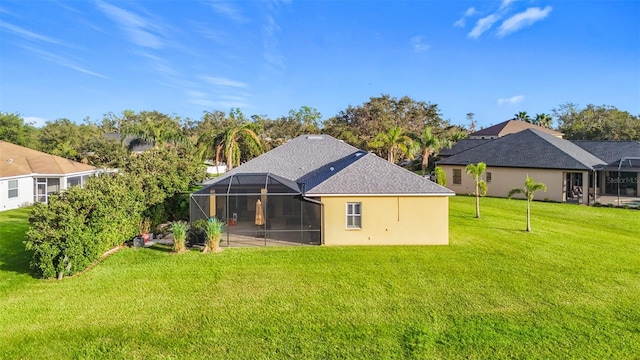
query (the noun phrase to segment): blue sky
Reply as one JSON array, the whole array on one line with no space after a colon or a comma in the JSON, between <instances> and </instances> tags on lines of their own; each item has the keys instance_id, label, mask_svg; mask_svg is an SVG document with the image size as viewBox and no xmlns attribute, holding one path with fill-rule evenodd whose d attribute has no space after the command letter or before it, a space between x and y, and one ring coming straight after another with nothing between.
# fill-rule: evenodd
<instances>
[{"instance_id":1,"label":"blue sky","mask_svg":"<svg viewBox=\"0 0 640 360\"><path fill-rule=\"evenodd\" d=\"M246 115L261 114L274 118L305 105L317 108L326 119L351 105L358 105L381 93L399 97L407 95L415 99L438 104L444 118L456 124L466 124L466 113L473 112L480 126L488 126L513 117L514 112L547 113L562 103L609 105L640 115L640 1L507 1L274 1L15 1L3 0L0 4L0 111L18 113L37 124L63 117L80 123L86 116L99 121L106 112L154 110L199 120L204 110L224 110L238 106Z\"/></svg>"}]
</instances>

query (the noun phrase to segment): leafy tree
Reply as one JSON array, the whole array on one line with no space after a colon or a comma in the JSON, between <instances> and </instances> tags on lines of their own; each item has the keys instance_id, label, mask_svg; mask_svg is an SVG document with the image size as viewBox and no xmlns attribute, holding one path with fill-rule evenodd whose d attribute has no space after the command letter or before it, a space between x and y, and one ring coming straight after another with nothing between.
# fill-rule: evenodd
<instances>
[{"instance_id":1,"label":"leafy tree","mask_svg":"<svg viewBox=\"0 0 640 360\"><path fill-rule=\"evenodd\" d=\"M412 151L413 143L411 137L404 134L401 127L393 127L387 132L378 134L373 141L368 144L370 148L381 149L387 154L387 160L393 164L395 161L395 154L399 153L412 159Z\"/></svg>"},{"instance_id":2,"label":"leafy tree","mask_svg":"<svg viewBox=\"0 0 640 360\"><path fill-rule=\"evenodd\" d=\"M188 139L182 131L179 117L172 117L154 110L155 111L143 111L137 114L126 111L123 113L126 119L121 124L120 128L123 135L132 135L141 141L151 143L156 147L160 147L167 143L185 143Z\"/></svg>"},{"instance_id":3,"label":"leafy tree","mask_svg":"<svg viewBox=\"0 0 640 360\"><path fill-rule=\"evenodd\" d=\"M540 114L536 114L536 116L534 120L533 121L534 124L547 128L551 128L552 123L553 119L550 115L543 113Z\"/></svg>"},{"instance_id":4,"label":"leafy tree","mask_svg":"<svg viewBox=\"0 0 640 360\"><path fill-rule=\"evenodd\" d=\"M533 200L535 192L541 190L546 192L547 188L545 184L541 183L536 183L531 177L527 176L525 183L523 188L514 188L509 191L508 196L510 198L515 194L523 194L527 201L527 220L526 231L531 233L530 218L530 202Z\"/></svg>"},{"instance_id":5,"label":"leafy tree","mask_svg":"<svg viewBox=\"0 0 640 360\"><path fill-rule=\"evenodd\" d=\"M421 155L422 156L421 163L422 175L424 176L428 167L429 161L429 157L435 153L440 151L442 148L450 146L450 141L445 138L439 137L433 134L431 127L425 127L421 134L419 136L414 134L411 137L416 147L420 149Z\"/></svg>"},{"instance_id":6,"label":"leafy tree","mask_svg":"<svg viewBox=\"0 0 640 360\"><path fill-rule=\"evenodd\" d=\"M554 117L556 117L558 122L558 130L564 133L566 139L575 140L640 140L640 116L635 116L626 111L622 111L612 106L605 105L599 106L590 104L583 108L579 108L577 104L566 103L552 110Z\"/></svg>"},{"instance_id":7,"label":"leafy tree","mask_svg":"<svg viewBox=\"0 0 640 360\"><path fill-rule=\"evenodd\" d=\"M484 162L480 162L476 164L468 164L465 169L466 173L472 175L476 183L475 190L474 194L476 198L476 218L480 218L480 209L479 200L480 196L485 196L487 191L487 185L485 181L481 179L482 174L486 171L486 165Z\"/></svg>"},{"instance_id":8,"label":"leafy tree","mask_svg":"<svg viewBox=\"0 0 640 360\"><path fill-rule=\"evenodd\" d=\"M528 115L526 111L521 111L515 114L514 115L514 119L517 120L524 121L530 123L532 122L532 120L530 116Z\"/></svg>"},{"instance_id":9,"label":"leafy tree","mask_svg":"<svg viewBox=\"0 0 640 360\"><path fill-rule=\"evenodd\" d=\"M18 145L31 148L37 148L37 136L38 130L30 124L24 122L24 120L19 114L0 112L0 140L6 141Z\"/></svg>"},{"instance_id":10,"label":"leafy tree","mask_svg":"<svg viewBox=\"0 0 640 360\"><path fill-rule=\"evenodd\" d=\"M447 127L449 123L441 119L437 105L415 100L407 96L397 99L386 94L379 97L372 97L362 105L356 106L350 106L335 116L326 120L324 124L323 132L345 141L359 148L365 148L367 144L373 141L378 134L387 133L393 128L399 127L408 133L421 133L424 127L428 126L435 130Z\"/></svg>"},{"instance_id":11,"label":"leafy tree","mask_svg":"<svg viewBox=\"0 0 640 360\"><path fill-rule=\"evenodd\" d=\"M290 110L287 116L283 116L273 120L267 119L266 117L254 116L254 121L260 124L263 130L261 134L261 138L266 149L270 149L283 144L289 140L304 134L316 134L320 132L318 122L321 118L321 114L314 108L303 106L298 110Z\"/></svg>"}]
</instances>

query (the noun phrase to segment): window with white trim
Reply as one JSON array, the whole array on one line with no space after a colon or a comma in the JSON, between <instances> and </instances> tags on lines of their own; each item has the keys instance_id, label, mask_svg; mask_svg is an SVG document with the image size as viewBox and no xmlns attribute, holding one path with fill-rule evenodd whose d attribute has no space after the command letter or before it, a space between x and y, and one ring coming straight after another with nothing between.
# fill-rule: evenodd
<instances>
[{"instance_id":1,"label":"window with white trim","mask_svg":"<svg viewBox=\"0 0 640 360\"><path fill-rule=\"evenodd\" d=\"M358 229L362 228L362 213L361 211L362 207L360 202L356 203L346 203L346 225L347 229Z\"/></svg>"},{"instance_id":2,"label":"window with white trim","mask_svg":"<svg viewBox=\"0 0 640 360\"><path fill-rule=\"evenodd\" d=\"M463 170L459 169L453 169L453 184L457 184L457 185L461 184L461 177L462 179L461 172Z\"/></svg>"},{"instance_id":3,"label":"window with white trim","mask_svg":"<svg viewBox=\"0 0 640 360\"><path fill-rule=\"evenodd\" d=\"M8 183L8 198L14 198L18 197L19 194L18 189L18 180L9 180Z\"/></svg>"}]
</instances>

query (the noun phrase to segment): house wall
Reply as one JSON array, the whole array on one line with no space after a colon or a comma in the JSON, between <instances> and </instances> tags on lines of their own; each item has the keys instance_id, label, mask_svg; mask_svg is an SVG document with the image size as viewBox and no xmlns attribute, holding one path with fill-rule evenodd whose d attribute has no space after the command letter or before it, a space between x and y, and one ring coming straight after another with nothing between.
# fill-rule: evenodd
<instances>
[{"instance_id":1,"label":"house wall","mask_svg":"<svg viewBox=\"0 0 640 360\"><path fill-rule=\"evenodd\" d=\"M540 200L545 199L561 202L566 201L565 171L557 169L503 168L495 167L487 167L486 171L491 173L491 182L487 184L488 186L487 196L498 197L507 197L508 192L515 187L522 188L526 179L527 175L533 178L535 182L539 182L544 183L547 187L547 192L536 192L535 198ZM465 166L459 165L441 165L447 176L447 183L446 187L454 191L458 194L470 195L474 193L475 189L475 182L472 176L465 172ZM587 203L588 190L587 191L588 172L583 171L583 196L582 203ZM453 169L461 169L462 174L461 179L461 184L453 184ZM486 173L483 176L483 180L486 180ZM524 197L521 195L515 195L514 197ZM579 173L581 171L570 171Z\"/></svg>"},{"instance_id":2,"label":"house wall","mask_svg":"<svg viewBox=\"0 0 640 360\"><path fill-rule=\"evenodd\" d=\"M34 192L33 177L22 177L20 178L6 178L0 179L0 211L10 210L19 208L19 207L33 203L34 199ZM8 184L10 180L18 180L18 197L14 198L8 198Z\"/></svg>"},{"instance_id":3,"label":"house wall","mask_svg":"<svg viewBox=\"0 0 640 360\"><path fill-rule=\"evenodd\" d=\"M448 196L411 197L407 196L376 196L368 197L323 197L321 200L324 205L324 228L324 245L448 245ZM346 204L350 202L360 202L362 207L362 229L346 229Z\"/></svg>"}]
</instances>

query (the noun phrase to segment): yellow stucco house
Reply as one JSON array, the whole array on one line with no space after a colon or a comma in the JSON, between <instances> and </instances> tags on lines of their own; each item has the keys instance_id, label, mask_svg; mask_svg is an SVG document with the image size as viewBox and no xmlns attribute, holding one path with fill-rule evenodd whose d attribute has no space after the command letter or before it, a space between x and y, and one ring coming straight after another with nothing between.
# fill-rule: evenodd
<instances>
[{"instance_id":1,"label":"yellow stucco house","mask_svg":"<svg viewBox=\"0 0 640 360\"><path fill-rule=\"evenodd\" d=\"M638 181L640 173L640 141L568 141L550 132L532 128L527 128L518 132L490 139L472 138L462 140L452 148L441 153L442 159L436 163L442 167L447 176L447 187L459 194L472 194L475 189L475 180L465 172L466 164L484 162L487 166L483 179L487 182L488 188L487 196L506 197L511 188L522 187L527 176L532 177L535 181L544 183L548 189L546 193L539 193L537 198L560 202L572 202L584 204L592 204L614 196L628 197L631 201L640 196L640 185Z\"/></svg>"},{"instance_id":2,"label":"yellow stucco house","mask_svg":"<svg viewBox=\"0 0 640 360\"><path fill-rule=\"evenodd\" d=\"M206 183L202 189L192 194L190 212L192 223L200 219L217 218L227 223L223 244L232 246L244 243L248 245L271 245L281 243L336 245L448 245L448 199L455 194L450 190L365 151L360 150L328 135L302 135Z\"/></svg>"}]
</instances>

